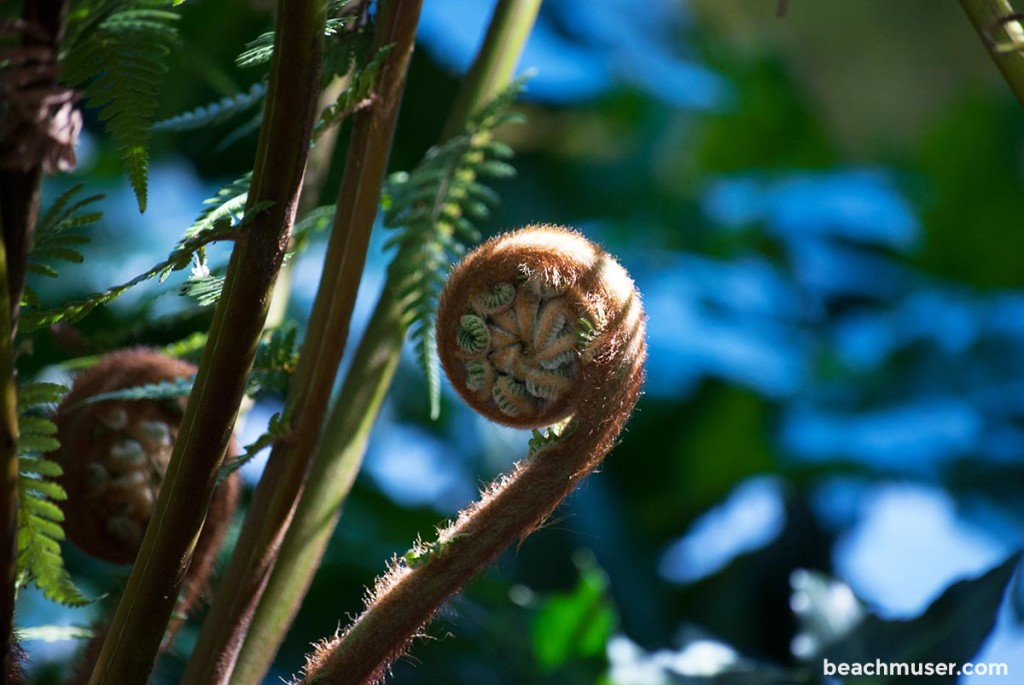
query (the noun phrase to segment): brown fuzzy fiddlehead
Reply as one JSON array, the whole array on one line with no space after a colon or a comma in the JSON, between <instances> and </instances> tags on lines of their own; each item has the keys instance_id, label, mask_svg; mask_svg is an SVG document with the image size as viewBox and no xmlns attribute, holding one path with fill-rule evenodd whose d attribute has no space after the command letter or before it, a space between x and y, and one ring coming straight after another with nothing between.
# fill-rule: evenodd
<instances>
[{"instance_id":1,"label":"brown fuzzy fiddlehead","mask_svg":"<svg viewBox=\"0 0 1024 685\"><path fill-rule=\"evenodd\" d=\"M533 226L489 240L467 256L453 271L439 303L437 338L442 363L457 392L476 410L498 422L527 429L560 424L545 436L539 435L529 458L492 484L452 525L440 532L436 542L418 544L379 579L363 614L339 637L318 647L307 663L303 683L361 685L380 682L390 666L442 604L505 548L532 532L612 448L639 395L646 352L643 314L639 296L625 270L610 256L577 233L555 226Z\"/></svg>"},{"instance_id":2,"label":"brown fuzzy fiddlehead","mask_svg":"<svg viewBox=\"0 0 1024 685\"><path fill-rule=\"evenodd\" d=\"M64 469L62 482L69 496L64 503L66 536L89 555L123 565L134 561L169 462L187 398L163 400L105 400L87 404L89 397L128 388L180 379L196 374L194 365L149 349L135 348L107 354L78 378L56 414L60 447L53 457ZM179 608L185 611L203 590L212 569L213 558L221 544L238 497L239 483L237 472L218 486L186 578L185 595Z\"/></svg>"}]
</instances>

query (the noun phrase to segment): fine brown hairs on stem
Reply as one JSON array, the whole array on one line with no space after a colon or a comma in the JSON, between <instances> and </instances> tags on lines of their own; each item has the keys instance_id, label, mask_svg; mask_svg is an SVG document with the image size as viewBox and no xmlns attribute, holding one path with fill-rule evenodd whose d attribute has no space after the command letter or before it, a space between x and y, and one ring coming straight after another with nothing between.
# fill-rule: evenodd
<instances>
[{"instance_id":1,"label":"fine brown hairs on stem","mask_svg":"<svg viewBox=\"0 0 1024 685\"><path fill-rule=\"evenodd\" d=\"M534 531L573 488L596 467L614 445L640 394L646 355L644 316L638 292L625 270L609 255L575 231L555 226L537 225L493 238L474 250L453 270L439 303L437 337L440 359L453 386L474 409L499 423L524 428L552 427L545 433L536 432L528 458L497 480L432 542L420 542L401 559L394 559L387 574L377 580L364 612L338 637L320 644L307 660L302 684L366 685L383 681L393 660L400 657L441 605L504 549Z\"/></svg>"},{"instance_id":2,"label":"fine brown hairs on stem","mask_svg":"<svg viewBox=\"0 0 1024 685\"><path fill-rule=\"evenodd\" d=\"M114 391L163 382L171 382L194 375L197 368L189 363L146 348L132 348L107 354L75 380L72 389L58 409L56 417L60 447L53 457L65 472L61 480L69 497L62 504L65 514L65 531L70 540L88 554L113 563L124 564L134 562L169 462L187 398L130 400L114 399L88 402L89 398ZM216 553L222 543L238 499L240 483L237 471L217 487L185 581L179 612L184 615L206 590ZM238 452L233 437L228 454Z\"/></svg>"}]
</instances>

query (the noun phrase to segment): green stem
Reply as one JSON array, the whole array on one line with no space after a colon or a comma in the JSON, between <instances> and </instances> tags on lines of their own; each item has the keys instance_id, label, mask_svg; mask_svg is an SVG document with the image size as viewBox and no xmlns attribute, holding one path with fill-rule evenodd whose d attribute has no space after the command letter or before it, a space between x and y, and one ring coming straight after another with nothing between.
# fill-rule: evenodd
<instances>
[{"instance_id":1,"label":"green stem","mask_svg":"<svg viewBox=\"0 0 1024 685\"><path fill-rule=\"evenodd\" d=\"M339 519L341 507L347 497L364 456L368 437L397 366L407 329L400 304L395 299L397 284L387 281L326 424L323 437L304 494L282 544L278 560L254 616L236 666L231 685L254 685L261 682L296 614ZM457 98L458 105L451 111L445 130L458 135L471 115L508 85L542 0L501 0L495 11L485 42Z\"/></svg>"},{"instance_id":2,"label":"green stem","mask_svg":"<svg viewBox=\"0 0 1024 685\"><path fill-rule=\"evenodd\" d=\"M303 496L291 525L282 543L280 554L253 619L237 662L231 685L256 685L263 680L306 593L340 516L340 511L361 465L368 438L399 361L406 330L401 314L401 308L389 291L384 290L356 352L340 393L327 420L324 435Z\"/></svg>"},{"instance_id":3,"label":"green stem","mask_svg":"<svg viewBox=\"0 0 1024 685\"><path fill-rule=\"evenodd\" d=\"M267 313L275 279L283 258L298 201L314 115L323 47L324 3L318 0L279 0L277 28L264 118L256 155L249 205L271 201L271 207L255 216L231 255L222 297L215 311L210 334L162 488L138 556L91 679L92 685L142 685L147 680L208 507Z\"/></svg>"},{"instance_id":4,"label":"green stem","mask_svg":"<svg viewBox=\"0 0 1024 685\"><path fill-rule=\"evenodd\" d=\"M340 127L336 124L322 134L317 145L311 148L307 161L302 191L296 216L301 217L317 206L328 174ZM266 323L266 329L276 328L284 322L292 290L292 274L295 261L294 258L282 266L278 277ZM347 86L349 80L344 77L336 77L323 90L318 100L317 111L322 111L337 100Z\"/></svg>"},{"instance_id":5,"label":"green stem","mask_svg":"<svg viewBox=\"0 0 1024 685\"><path fill-rule=\"evenodd\" d=\"M379 72L373 106L356 114L323 272L311 315L303 352L290 387L286 411L292 419L288 438L275 445L253 499L237 544L198 639L198 643L184 675L185 683L227 683L277 556L282 538L292 519L319 439L333 384L346 343L351 316L378 205L408 67L411 58L422 0L391 0L382 6L374 43L374 54L386 46L392 46Z\"/></svg>"},{"instance_id":6,"label":"green stem","mask_svg":"<svg viewBox=\"0 0 1024 685\"><path fill-rule=\"evenodd\" d=\"M1007 17L1013 15L1015 11L1009 0L960 0L961 5L975 28L1007 83L1020 102L1024 105L1024 30L1020 21L1002 21ZM1006 36L1006 40L1002 40L1000 36Z\"/></svg>"},{"instance_id":7,"label":"green stem","mask_svg":"<svg viewBox=\"0 0 1024 685\"><path fill-rule=\"evenodd\" d=\"M457 96L442 133L441 140L447 140L459 134L474 113L498 94L509 84L536 19L542 0L501 0L496 7L484 41L467 75L463 87Z\"/></svg>"}]
</instances>

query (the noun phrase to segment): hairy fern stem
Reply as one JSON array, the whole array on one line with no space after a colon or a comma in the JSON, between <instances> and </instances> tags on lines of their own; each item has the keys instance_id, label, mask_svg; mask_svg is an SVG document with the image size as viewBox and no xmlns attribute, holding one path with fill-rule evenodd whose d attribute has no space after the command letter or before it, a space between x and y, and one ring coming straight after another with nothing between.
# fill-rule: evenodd
<instances>
[{"instance_id":1,"label":"hairy fern stem","mask_svg":"<svg viewBox=\"0 0 1024 685\"><path fill-rule=\"evenodd\" d=\"M505 548L534 531L570 491L597 466L615 442L640 394L645 357L644 320L639 296L625 271L615 260L575 232L551 226L536 226L492 239L470 254L452 273L441 300L438 318L438 338L442 361L454 387L473 408L494 420L522 427L542 427L570 418L561 430L544 438L543 444L509 474L496 480L452 525L440 531L437 541L419 545L412 556L393 561L389 572L377 581L364 613L339 637L321 644L309 658L302 684L362 685L379 682L438 608ZM550 381L546 371L536 394L527 390L526 381L545 360L560 359L562 351L572 352L557 369L571 368L572 384ZM482 362L491 368L490 385L478 383L473 362ZM486 332L466 317L481 318L492 317Z\"/></svg>"}]
</instances>

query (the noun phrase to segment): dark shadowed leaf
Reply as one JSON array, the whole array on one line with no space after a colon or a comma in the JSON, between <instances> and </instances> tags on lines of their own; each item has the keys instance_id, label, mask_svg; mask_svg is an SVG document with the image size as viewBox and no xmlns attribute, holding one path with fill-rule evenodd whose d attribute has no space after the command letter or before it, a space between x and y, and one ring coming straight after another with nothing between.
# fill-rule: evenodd
<instances>
[{"instance_id":1,"label":"dark shadowed leaf","mask_svg":"<svg viewBox=\"0 0 1024 685\"><path fill-rule=\"evenodd\" d=\"M825 649L822 656L833 662L862 663L879 661L899 664L966 662L975 656L992 630L1008 584L1021 557L1019 552L978 578L963 580L953 584L920 616L914 619L889 621L869 615L844 639ZM858 678L857 683L876 685L900 682L900 676L889 675ZM955 683L958 678L933 676L927 680L931 683Z\"/></svg>"}]
</instances>

